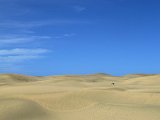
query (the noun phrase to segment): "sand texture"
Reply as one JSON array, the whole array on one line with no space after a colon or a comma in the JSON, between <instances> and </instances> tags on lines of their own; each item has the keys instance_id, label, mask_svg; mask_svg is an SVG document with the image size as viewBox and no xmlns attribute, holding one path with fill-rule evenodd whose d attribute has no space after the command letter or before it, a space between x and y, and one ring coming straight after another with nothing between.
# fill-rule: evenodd
<instances>
[{"instance_id":1,"label":"sand texture","mask_svg":"<svg viewBox=\"0 0 160 120\"><path fill-rule=\"evenodd\" d=\"M104 74L81 75L71 76L73 75L63 76L50 76L40 77L27 76L12 74L0 74L0 120L160 120L160 75L151 75L139 74L116 77ZM111 83L115 83L114 85Z\"/></svg>"}]
</instances>

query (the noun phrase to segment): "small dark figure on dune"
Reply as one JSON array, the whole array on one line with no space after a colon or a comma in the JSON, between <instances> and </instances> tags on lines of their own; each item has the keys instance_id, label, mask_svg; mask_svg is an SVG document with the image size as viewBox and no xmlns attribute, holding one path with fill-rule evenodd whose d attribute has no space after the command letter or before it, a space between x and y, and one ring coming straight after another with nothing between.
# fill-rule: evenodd
<instances>
[{"instance_id":1,"label":"small dark figure on dune","mask_svg":"<svg viewBox=\"0 0 160 120\"><path fill-rule=\"evenodd\" d=\"M112 85L114 86L115 84L113 81Z\"/></svg>"}]
</instances>

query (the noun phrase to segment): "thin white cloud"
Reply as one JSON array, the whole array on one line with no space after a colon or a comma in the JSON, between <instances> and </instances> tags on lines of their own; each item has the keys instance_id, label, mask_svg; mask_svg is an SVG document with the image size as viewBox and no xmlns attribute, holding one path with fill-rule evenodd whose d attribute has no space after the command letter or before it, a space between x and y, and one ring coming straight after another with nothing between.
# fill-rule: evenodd
<instances>
[{"instance_id":1,"label":"thin white cloud","mask_svg":"<svg viewBox=\"0 0 160 120\"><path fill-rule=\"evenodd\" d=\"M36 49L25 49L18 48L14 49L9 49L11 50L4 49L0 50L0 56L5 55L5 56L8 55L36 55L43 54L49 52L49 50L47 49L40 49L42 48Z\"/></svg>"},{"instance_id":2,"label":"thin white cloud","mask_svg":"<svg viewBox=\"0 0 160 120\"><path fill-rule=\"evenodd\" d=\"M3 63L8 63L19 62L23 62L25 60L30 60L39 58L44 57L44 54L49 52L49 50L47 49L40 49L42 48L34 49L25 49L18 48L14 49L1 49L0 52L0 62Z\"/></svg>"},{"instance_id":3,"label":"thin white cloud","mask_svg":"<svg viewBox=\"0 0 160 120\"><path fill-rule=\"evenodd\" d=\"M65 33L67 34L63 34L52 37L58 39L63 38L67 38L72 37L76 35L75 33Z\"/></svg>"},{"instance_id":4,"label":"thin white cloud","mask_svg":"<svg viewBox=\"0 0 160 120\"><path fill-rule=\"evenodd\" d=\"M28 38L24 37L1 37L0 40L0 44L17 44L29 42L33 41L33 38L30 38L26 37Z\"/></svg>"},{"instance_id":5,"label":"thin white cloud","mask_svg":"<svg viewBox=\"0 0 160 120\"><path fill-rule=\"evenodd\" d=\"M72 19L74 20L68 19L56 19L52 20L46 20L36 21L32 21L28 22L27 20L27 22L23 21L24 22L20 21L0 21L0 27L3 28L22 28L20 29L24 28L27 29L36 27L51 26L63 25L70 24L78 24L85 23L89 23L88 21L84 20L76 20ZM75 10L80 12L84 10L85 10L85 8L78 6L80 7L76 6L74 8Z\"/></svg>"},{"instance_id":6,"label":"thin white cloud","mask_svg":"<svg viewBox=\"0 0 160 120\"><path fill-rule=\"evenodd\" d=\"M35 59L43 57L39 55L18 55L16 56L4 56L2 57L1 55L0 60L0 62L3 62L12 64L14 61L14 63L17 62L21 62L26 60L30 60Z\"/></svg>"},{"instance_id":7,"label":"thin white cloud","mask_svg":"<svg viewBox=\"0 0 160 120\"><path fill-rule=\"evenodd\" d=\"M49 24L50 23L40 22L38 21L34 22L28 22L14 21L4 21L6 22L1 21L0 25L1 27L10 28L29 28L33 27L42 26Z\"/></svg>"},{"instance_id":8,"label":"thin white cloud","mask_svg":"<svg viewBox=\"0 0 160 120\"><path fill-rule=\"evenodd\" d=\"M23 36L17 35L3 35L5 36L0 36L0 43L1 45L6 44L19 44L31 42L38 40L51 39L51 36L37 36L27 35Z\"/></svg>"},{"instance_id":9,"label":"thin white cloud","mask_svg":"<svg viewBox=\"0 0 160 120\"><path fill-rule=\"evenodd\" d=\"M73 7L76 12L81 12L85 10L86 10L86 8L82 6L75 6Z\"/></svg>"},{"instance_id":10,"label":"thin white cloud","mask_svg":"<svg viewBox=\"0 0 160 120\"><path fill-rule=\"evenodd\" d=\"M75 35L74 33L68 33L70 34L67 33L63 35L66 37L71 37Z\"/></svg>"}]
</instances>

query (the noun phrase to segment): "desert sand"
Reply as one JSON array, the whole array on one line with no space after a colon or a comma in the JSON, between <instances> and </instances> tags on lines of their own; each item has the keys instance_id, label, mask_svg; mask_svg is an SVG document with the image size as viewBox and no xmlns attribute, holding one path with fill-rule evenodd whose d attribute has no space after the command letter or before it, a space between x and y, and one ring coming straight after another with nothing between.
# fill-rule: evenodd
<instances>
[{"instance_id":1,"label":"desert sand","mask_svg":"<svg viewBox=\"0 0 160 120\"><path fill-rule=\"evenodd\" d=\"M0 120L160 120L160 75L152 75L139 74L120 76L118 77L105 74L78 75L54 76L45 76L40 77L28 76L12 74L0 74Z\"/></svg>"}]
</instances>

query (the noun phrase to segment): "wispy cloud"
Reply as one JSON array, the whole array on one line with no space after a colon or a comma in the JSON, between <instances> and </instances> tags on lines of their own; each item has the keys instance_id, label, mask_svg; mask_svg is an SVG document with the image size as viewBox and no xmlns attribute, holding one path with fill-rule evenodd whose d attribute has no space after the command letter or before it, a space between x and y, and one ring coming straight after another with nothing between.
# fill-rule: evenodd
<instances>
[{"instance_id":1,"label":"wispy cloud","mask_svg":"<svg viewBox=\"0 0 160 120\"><path fill-rule=\"evenodd\" d=\"M0 27L3 28L25 28L27 29L36 27L51 26L63 25L70 24L78 24L85 23L89 23L88 21L84 20L78 20L74 19L76 20L72 19L74 20L70 19L56 19L52 20L48 20L34 21L28 21L30 22L26 21L28 22L24 21L23 22L21 21L0 21ZM82 8L77 6L76 8L75 6L75 10L80 11L82 11L86 8Z\"/></svg>"},{"instance_id":2,"label":"wispy cloud","mask_svg":"<svg viewBox=\"0 0 160 120\"><path fill-rule=\"evenodd\" d=\"M40 58L44 56L44 54L49 52L49 50L47 49L37 48L39 49L28 49L17 48L13 49L1 49L0 52L0 60L1 64L3 61L4 63L11 62L9 63L18 62L23 62L25 60L30 60Z\"/></svg>"},{"instance_id":3,"label":"wispy cloud","mask_svg":"<svg viewBox=\"0 0 160 120\"><path fill-rule=\"evenodd\" d=\"M68 6L70 6L70 8L69 9L75 12L81 12L85 10L86 8L82 6L78 6L79 1L75 2L74 0L67 0L69 1L61 0L55 0L39 1L38 5L39 7L38 8L31 5L37 5L36 1L32 0L0 0L0 56L0 69L7 68L16 68L17 64L21 65L25 64L26 59L28 61L36 60L37 62L40 58L45 57L47 57L51 50L50 49L53 49L50 44L53 44L52 40L62 40L70 38L76 35L70 31L68 32L65 29L66 26L78 25L78 26L82 24L89 24L92 22L85 19L70 19L70 17L64 17L68 14L70 15L70 11L69 13L67 13ZM63 8L66 9L66 14L63 18L63 10L59 9L58 14L54 14L50 13L48 15L48 10L53 10L57 7L61 8L61 7L65 5L67 6ZM67 32L67 33L63 34L57 32L62 28L64 29L62 30ZM49 6L44 8L44 4ZM73 7L72 5L78 5ZM46 17L46 13L47 13L48 17ZM47 49L47 46L51 48ZM56 33L53 32L56 31Z\"/></svg>"},{"instance_id":4,"label":"wispy cloud","mask_svg":"<svg viewBox=\"0 0 160 120\"><path fill-rule=\"evenodd\" d=\"M16 56L2 56L4 57L0 56L0 62L8 63L13 64L13 63L22 62L26 60L30 60L40 58L43 56L35 55L20 55Z\"/></svg>"},{"instance_id":5,"label":"wispy cloud","mask_svg":"<svg viewBox=\"0 0 160 120\"><path fill-rule=\"evenodd\" d=\"M76 12L81 12L85 10L86 10L86 8L82 6L75 6L73 7Z\"/></svg>"},{"instance_id":6,"label":"wispy cloud","mask_svg":"<svg viewBox=\"0 0 160 120\"><path fill-rule=\"evenodd\" d=\"M8 44L19 44L31 42L38 40L44 40L53 38L50 36L41 36L27 35L4 35L0 36L0 43L1 45Z\"/></svg>"},{"instance_id":7,"label":"wispy cloud","mask_svg":"<svg viewBox=\"0 0 160 120\"><path fill-rule=\"evenodd\" d=\"M36 49L25 49L17 48L15 49L8 49L10 50L4 49L0 50L0 55L36 55L45 53L49 51L50 50L44 49L40 49L42 48Z\"/></svg>"},{"instance_id":8,"label":"wispy cloud","mask_svg":"<svg viewBox=\"0 0 160 120\"><path fill-rule=\"evenodd\" d=\"M75 33L65 33L67 34L55 35L53 38L59 39L63 38L67 38L72 37L76 35Z\"/></svg>"},{"instance_id":9,"label":"wispy cloud","mask_svg":"<svg viewBox=\"0 0 160 120\"><path fill-rule=\"evenodd\" d=\"M31 60L41 58L45 56L35 55L19 55L15 56L9 55L11 56L2 56L4 57L0 56L0 62L8 63L13 64L14 63L23 62L27 60Z\"/></svg>"}]
</instances>

